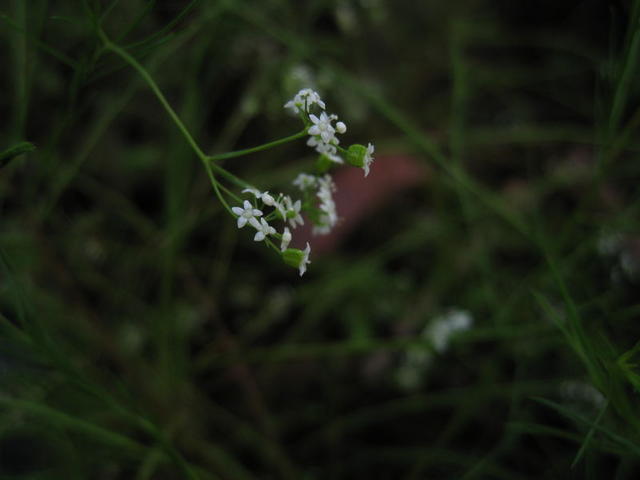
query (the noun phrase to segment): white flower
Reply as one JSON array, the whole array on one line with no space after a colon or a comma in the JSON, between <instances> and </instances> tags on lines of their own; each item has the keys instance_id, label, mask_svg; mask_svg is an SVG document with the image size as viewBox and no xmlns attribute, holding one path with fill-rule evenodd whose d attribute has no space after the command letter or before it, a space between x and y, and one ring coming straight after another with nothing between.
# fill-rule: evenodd
<instances>
[{"instance_id":1,"label":"white flower","mask_svg":"<svg viewBox=\"0 0 640 480\"><path fill-rule=\"evenodd\" d=\"M441 353L445 351L452 335L457 332L463 330L467 330L473 322L473 320L469 312L465 310L453 309L443 315L436 318L423 332L423 336L431 340L434 350Z\"/></svg>"},{"instance_id":2,"label":"white flower","mask_svg":"<svg viewBox=\"0 0 640 480\"><path fill-rule=\"evenodd\" d=\"M262 211L254 208L248 200L244 200L243 207L232 207L232 212L239 217L237 219L237 224L238 228L241 228L256 217L262 216Z\"/></svg>"},{"instance_id":3,"label":"white flower","mask_svg":"<svg viewBox=\"0 0 640 480\"><path fill-rule=\"evenodd\" d=\"M262 192L255 188L245 188L241 193L250 193L254 195L256 199L260 199L264 204L270 206L274 206L276 200L270 195L268 191Z\"/></svg>"},{"instance_id":4,"label":"white flower","mask_svg":"<svg viewBox=\"0 0 640 480\"><path fill-rule=\"evenodd\" d=\"M396 379L400 386L407 390L414 390L420 387L423 382L425 374L433 359L433 355L431 351L425 348L416 346L417 347L410 348L406 351L396 372Z\"/></svg>"},{"instance_id":5,"label":"white flower","mask_svg":"<svg viewBox=\"0 0 640 480\"><path fill-rule=\"evenodd\" d=\"M332 117L327 115L326 113L322 112L319 118L318 116L311 114L309 117L313 124L308 131L309 134L315 136L320 136L323 142L328 144L333 143L332 140L335 139L335 130L331 124Z\"/></svg>"},{"instance_id":6,"label":"white flower","mask_svg":"<svg viewBox=\"0 0 640 480\"><path fill-rule=\"evenodd\" d=\"M292 237L291 233L288 227L284 227L284 230L282 234L281 251L283 252L287 249Z\"/></svg>"},{"instance_id":7,"label":"white flower","mask_svg":"<svg viewBox=\"0 0 640 480\"><path fill-rule=\"evenodd\" d=\"M296 228L297 224L303 225L304 221L300 213L302 205L299 199L294 203L289 195L281 197L280 201L276 202L275 206L282 218L286 221L288 220L292 228Z\"/></svg>"},{"instance_id":8,"label":"white flower","mask_svg":"<svg viewBox=\"0 0 640 480\"><path fill-rule=\"evenodd\" d=\"M563 381L560 387L560 392L562 396L574 402L583 403L590 406L595 409L600 409L605 405L606 399L601 392L592 385L578 380Z\"/></svg>"},{"instance_id":9,"label":"white flower","mask_svg":"<svg viewBox=\"0 0 640 480\"><path fill-rule=\"evenodd\" d=\"M307 85L312 87L315 83L314 74L312 70L308 66L304 64L297 64L292 66L287 74L288 79L295 85L298 86Z\"/></svg>"},{"instance_id":10,"label":"white flower","mask_svg":"<svg viewBox=\"0 0 640 480\"><path fill-rule=\"evenodd\" d=\"M292 183L293 185L297 187L301 190L304 190L308 188L313 187L316 185L317 180L315 176L303 173L300 173Z\"/></svg>"},{"instance_id":11,"label":"white flower","mask_svg":"<svg viewBox=\"0 0 640 480\"><path fill-rule=\"evenodd\" d=\"M260 218L260 224L255 218L251 218L250 222L253 227L256 228L257 232L254 237L254 241L260 241L265 240L266 236L275 234L276 232L275 228L271 227L264 218Z\"/></svg>"},{"instance_id":12,"label":"white flower","mask_svg":"<svg viewBox=\"0 0 640 480\"><path fill-rule=\"evenodd\" d=\"M302 225L304 224L304 220L300 214L301 206L301 202L299 198L295 203L292 202L291 197L288 196L284 199L287 212L287 216L290 224L292 228L296 228L297 224Z\"/></svg>"},{"instance_id":13,"label":"white flower","mask_svg":"<svg viewBox=\"0 0 640 480\"><path fill-rule=\"evenodd\" d=\"M307 141L307 145L311 147L315 147L316 151L322 155L324 155L332 161L336 163L340 164L344 163L343 159L337 155L337 144L339 143L338 139L334 137L335 144L324 143L320 137L310 137Z\"/></svg>"},{"instance_id":14,"label":"white flower","mask_svg":"<svg viewBox=\"0 0 640 480\"><path fill-rule=\"evenodd\" d=\"M369 173L370 169L370 166L374 159L372 155L373 155L375 148L373 144L369 143L368 142L367 150L364 157L364 167L363 165L364 172L364 176L367 177Z\"/></svg>"},{"instance_id":15,"label":"white flower","mask_svg":"<svg viewBox=\"0 0 640 480\"><path fill-rule=\"evenodd\" d=\"M307 141L307 145L311 147L315 147L316 151L322 155L324 155L332 161L340 164L344 163L343 159L337 155L337 147L340 143L335 134L336 130L331 123L339 118L335 115L328 115L323 112L320 116L310 115L309 117L313 124L308 130L310 137ZM346 131L346 126L341 121L335 126L339 131Z\"/></svg>"},{"instance_id":16,"label":"white flower","mask_svg":"<svg viewBox=\"0 0 640 480\"><path fill-rule=\"evenodd\" d=\"M346 132L347 129L346 124L340 121L336 123L336 127L335 128L338 133L343 134Z\"/></svg>"},{"instance_id":17,"label":"white flower","mask_svg":"<svg viewBox=\"0 0 640 480\"><path fill-rule=\"evenodd\" d=\"M335 202L334 202L332 194L337 189L330 175L327 174L323 177L318 178L319 190L318 188L317 196L320 201L319 209L323 212L319 220L319 225L315 225L312 233L317 234L328 234L337 223L338 219Z\"/></svg>"},{"instance_id":18,"label":"white flower","mask_svg":"<svg viewBox=\"0 0 640 480\"><path fill-rule=\"evenodd\" d=\"M600 235L597 241L597 249L599 254L603 256L612 256L620 252L622 249L624 241L624 237L619 233L612 233L610 234L604 234Z\"/></svg>"},{"instance_id":19,"label":"white flower","mask_svg":"<svg viewBox=\"0 0 640 480\"><path fill-rule=\"evenodd\" d=\"M309 260L310 249L310 245L307 241L305 250L302 251L303 255L303 256L298 267L299 269L300 276L302 276L306 271L306 265L311 263Z\"/></svg>"},{"instance_id":20,"label":"white flower","mask_svg":"<svg viewBox=\"0 0 640 480\"><path fill-rule=\"evenodd\" d=\"M283 107L290 109L295 115L303 111L308 112L310 107L315 104L324 110L325 108L325 103L321 99L318 93L308 88L306 88L301 90L295 95L293 99L287 102Z\"/></svg>"}]
</instances>

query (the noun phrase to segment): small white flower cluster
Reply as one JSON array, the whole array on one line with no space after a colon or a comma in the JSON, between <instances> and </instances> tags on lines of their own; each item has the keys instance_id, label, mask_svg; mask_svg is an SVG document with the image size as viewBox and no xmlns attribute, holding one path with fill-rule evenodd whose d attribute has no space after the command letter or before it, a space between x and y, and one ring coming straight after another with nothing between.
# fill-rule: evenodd
<instances>
[{"instance_id":1,"label":"small white flower cluster","mask_svg":"<svg viewBox=\"0 0 640 480\"><path fill-rule=\"evenodd\" d=\"M446 313L435 318L421 333L421 337L429 342L436 353L444 353L448 347L451 337L458 332L469 329L473 323L473 319L468 311L459 309L451 309ZM406 351L403 360L396 373L396 379L403 388L410 390L420 386L424 373L433 360L433 352L426 348L413 347Z\"/></svg>"},{"instance_id":2,"label":"small white flower cluster","mask_svg":"<svg viewBox=\"0 0 640 480\"><path fill-rule=\"evenodd\" d=\"M291 110L296 115L304 112L308 112L310 107L315 104L324 110L326 108L318 93L309 88L306 88L301 90L295 95L293 99L287 102L284 107Z\"/></svg>"},{"instance_id":3,"label":"small white flower cluster","mask_svg":"<svg viewBox=\"0 0 640 480\"><path fill-rule=\"evenodd\" d=\"M455 333L469 329L473 323L473 319L468 311L457 309L451 309L446 313L436 318L432 322L423 333L423 336L431 340L434 348L438 353L443 353L447 349L450 339Z\"/></svg>"},{"instance_id":4,"label":"small white flower cluster","mask_svg":"<svg viewBox=\"0 0 640 480\"><path fill-rule=\"evenodd\" d=\"M308 127L307 133L310 134L306 144L315 149L321 156L325 157L331 162L338 164L344 164L344 159L338 152L345 154L350 163L364 169L365 177L368 175L373 158L374 146L370 143L365 147L358 145L353 155L349 155L349 151L340 147L340 142L336 134L344 134L347 130L346 124L338 120L338 116L334 114L328 114L324 111L317 115L313 114L310 110L313 105L317 105L323 111L326 107L318 93L308 88L299 91L294 98L286 103L284 107L301 116L304 122Z\"/></svg>"},{"instance_id":5,"label":"small white flower cluster","mask_svg":"<svg viewBox=\"0 0 640 480\"><path fill-rule=\"evenodd\" d=\"M325 113L326 106L318 93L310 88L306 88L299 91L284 107L300 117L306 129L298 135L291 136L295 138L309 134L307 145L313 147L320 155L316 165L319 175L301 174L292 182L303 194L303 198L294 200L288 195L281 193L276 195L253 188L245 188L242 193L253 195L253 201L243 200L241 206L234 206L230 209L237 221L238 229L248 224L255 229L254 241L263 242L269 247L279 252L285 263L298 269L301 276L306 272L311 248L308 242L304 250L289 247L292 240L292 229L304 224L303 211L313 224L312 234L328 234L338 224L338 215L333 195L337 188L331 176L325 172L334 164L349 164L363 169L367 177L373 159L374 147L370 142L367 147L355 143L347 149L341 147L337 134L345 134L347 127L344 122L338 121L338 115ZM269 222L279 220L285 223L280 233ZM274 245L273 238L280 240L280 246ZM312 108L316 109L317 114L311 112ZM265 207L271 207L270 211L266 211Z\"/></svg>"},{"instance_id":6,"label":"small white flower cluster","mask_svg":"<svg viewBox=\"0 0 640 480\"><path fill-rule=\"evenodd\" d=\"M612 282L620 284L626 276L627 280L636 281L640 276L640 255L638 255L638 248L634 246L634 241L620 232L609 232L600 236L597 240L597 249L599 254L611 261L616 262L611 265L610 276Z\"/></svg>"},{"instance_id":7,"label":"small white flower cluster","mask_svg":"<svg viewBox=\"0 0 640 480\"><path fill-rule=\"evenodd\" d=\"M309 188L315 187L317 183L317 178L316 176L304 173L300 173L292 183L301 190L303 191Z\"/></svg>"},{"instance_id":8,"label":"small white flower cluster","mask_svg":"<svg viewBox=\"0 0 640 480\"><path fill-rule=\"evenodd\" d=\"M318 210L317 215L313 215L312 218L314 225L312 232L314 235L319 234L325 235L331 232L338 222L338 216L335 202L333 198L333 194L336 190L336 186L332 178L328 173L323 176L316 176L302 173L293 181L293 185L297 187L302 191L306 198L311 198L313 189L315 189L315 196L318 201Z\"/></svg>"},{"instance_id":9,"label":"small white flower cluster","mask_svg":"<svg viewBox=\"0 0 640 480\"><path fill-rule=\"evenodd\" d=\"M309 118L313 125L307 130L310 136L307 142L307 146L314 147L317 152L325 156L334 163L343 164L344 160L337 154L338 150L339 140L336 135L336 132L341 134L346 132L346 125L342 122L337 122L335 127L331 124L338 119L337 115L332 114L328 115L323 111L318 118L315 114L309 114Z\"/></svg>"},{"instance_id":10,"label":"small white flower cluster","mask_svg":"<svg viewBox=\"0 0 640 480\"><path fill-rule=\"evenodd\" d=\"M327 174L318 178L318 183L319 187L316 195L320 201L319 208L322 213L319 219L319 225L314 226L313 233L316 234L328 234L338 222L336 207L332 194L337 189L330 175Z\"/></svg>"},{"instance_id":11,"label":"small white flower cluster","mask_svg":"<svg viewBox=\"0 0 640 480\"><path fill-rule=\"evenodd\" d=\"M263 192L254 188L246 188L241 192L251 194L265 206L272 207L273 211L265 217L262 210L258 209L247 200L243 200L243 207L235 206L230 210L236 215L238 228L242 228L248 224L257 229L253 241L262 241L271 236L277 236L281 239L280 252L286 252L292 239L292 235L289 227L285 225L281 234L277 233L276 229L269 224L268 220L280 219L286 223L288 221L290 226L295 229L299 225L303 225L304 221L300 213L302 206L301 200L293 201L289 195L279 194L275 199L268 191ZM299 262L295 265L299 270L302 276L306 270L306 266L309 262L310 245L307 245L307 249L301 252Z\"/></svg>"}]
</instances>

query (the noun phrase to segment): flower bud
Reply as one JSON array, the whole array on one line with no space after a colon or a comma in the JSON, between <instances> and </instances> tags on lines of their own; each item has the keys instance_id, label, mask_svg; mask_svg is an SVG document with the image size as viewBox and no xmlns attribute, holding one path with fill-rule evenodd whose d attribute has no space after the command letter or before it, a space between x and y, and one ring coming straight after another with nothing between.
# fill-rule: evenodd
<instances>
[{"instance_id":1,"label":"flower bud","mask_svg":"<svg viewBox=\"0 0 640 480\"><path fill-rule=\"evenodd\" d=\"M288 247L288 246L292 239L292 235L288 227L285 227L283 233L282 232L281 251L284 252Z\"/></svg>"}]
</instances>

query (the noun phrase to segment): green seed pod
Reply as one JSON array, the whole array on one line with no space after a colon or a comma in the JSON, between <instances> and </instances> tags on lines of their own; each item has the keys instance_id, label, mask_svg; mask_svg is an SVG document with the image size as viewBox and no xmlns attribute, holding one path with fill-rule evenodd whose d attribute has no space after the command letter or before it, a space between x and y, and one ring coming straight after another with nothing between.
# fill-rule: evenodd
<instances>
[{"instance_id":1,"label":"green seed pod","mask_svg":"<svg viewBox=\"0 0 640 480\"><path fill-rule=\"evenodd\" d=\"M303 260L305 254L302 250L293 248L287 248L282 254L283 261L288 265L295 268L299 268L299 267Z\"/></svg>"},{"instance_id":2,"label":"green seed pod","mask_svg":"<svg viewBox=\"0 0 640 480\"><path fill-rule=\"evenodd\" d=\"M360 168L364 167L365 163L365 157L368 149L364 146L359 144L353 144L348 148L347 152L346 159L349 164L354 166Z\"/></svg>"}]
</instances>

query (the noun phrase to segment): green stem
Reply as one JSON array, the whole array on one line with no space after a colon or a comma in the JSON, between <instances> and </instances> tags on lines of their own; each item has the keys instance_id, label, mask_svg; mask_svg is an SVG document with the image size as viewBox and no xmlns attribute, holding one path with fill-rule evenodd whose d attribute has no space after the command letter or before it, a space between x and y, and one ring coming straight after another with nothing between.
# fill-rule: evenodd
<instances>
[{"instance_id":1,"label":"green stem","mask_svg":"<svg viewBox=\"0 0 640 480\"><path fill-rule=\"evenodd\" d=\"M101 29L97 29L106 49L110 50L118 55L138 71L138 73L142 76L167 112L201 161L205 164L207 157L197 144L187 129L168 102L153 79L139 62L123 49L113 43L109 40Z\"/></svg>"},{"instance_id":2,"label":"green stem","mask_svg":"<svg viewBox=\"0 0 640 480\"><path fill-rule=\"evenodd\" d=\"M203 164L218 198L226 209L231 213L229 206L222 195L215 175L219 175L238 186L246 189L252 186L213 162L217 160L236 157L271 148L301 138L306 135L306 129L296 134L255 147L234 152L211 156L207 156L198 145L186 127L171 106L153 79L141 64L125 50L109 40L101 29L97 29L105 48L118 55L136 69L149 86Z\"/></svg>"},{"instance_id":3,"label":"green stem","mask_svg":"<svg viewBox=\"0 0 640 480\"><path fill-rule=\"evenodd\" d=\"M208 159L213 162L226 159L238 157L261 151L269 149L279 145L293 141L303 137L307 135L307 128L297 133L265 144L250 148L216 155L209 156Z\"/></svg>"},{"instance_id":4,"label":"green stem","mask_svg":"<svg viewBox=\"0 0 640 480\"><path fill-rule=\"evenodd\" d=\"M168 102L153 79L140 63L123 49L113 43L109 40L101 29L97 29L106 49L110 50L121 57L128 63L133 66L147 83L185 138L204 166L208 176L211 182L216 195L227 211L233 215L228 204L222 195L217 181L214 172L226 178L239 186L248 187L248 184L221 167L210 162L207 156L200 148L183 123Z\"/></svg>"},{"instance_id":5,"label":"green stem","mask_svg":"<svg viewBox=\"0 0 640 480\"><path fill-rule=\"evenodd\" d=\"M227 211L235 218L235 216L231 210L228 204L222 195L220 190L219 185L212 170L211 165L205 162L205 167L207 174L209 177L216 195Z\"/></svg>"},{"instance_id":6,"label":"green stem","mask_svg":"<svg viewBox=\"0 0 640 480\"><path fill-rule=\"evenodd\" d=\"M210 168L217 174L225 178L239 187L244 188L252 188L253 186L245 181L234 175L225 169L214 163L208 161L204 161L205 168Z\"/></svg>"}]
</instances>

